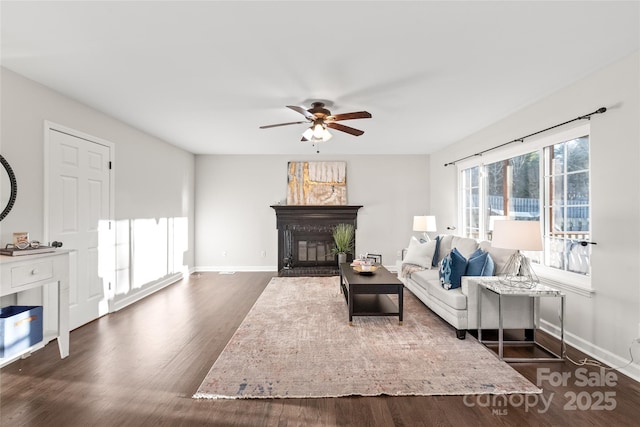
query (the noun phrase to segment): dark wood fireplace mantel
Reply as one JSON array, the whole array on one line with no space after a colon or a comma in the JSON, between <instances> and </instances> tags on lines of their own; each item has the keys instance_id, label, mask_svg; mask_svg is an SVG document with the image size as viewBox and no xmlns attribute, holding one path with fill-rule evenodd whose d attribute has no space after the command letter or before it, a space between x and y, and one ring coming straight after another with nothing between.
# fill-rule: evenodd
<instances>
[{"instance_id":1,"label":"dark wood fireplace mantel","mask_svg":"<svg viewBox=\"0 0 640 427\"><path fill-rule=\"evenodd\" d=\"M280 275L298 275L297 272L305 275L312 271L319 271L319 275L334 274L337 270L337 264L335 258L328 253L332 246L332 229L339 223L351 224L357 229L357 212L363 206L347 205L271 205L276 213L278 236L278 270ZM297 250L308 242L313 242L314 248L313 256L306 254L299 254Z\"/></svg>"}]
</instances>

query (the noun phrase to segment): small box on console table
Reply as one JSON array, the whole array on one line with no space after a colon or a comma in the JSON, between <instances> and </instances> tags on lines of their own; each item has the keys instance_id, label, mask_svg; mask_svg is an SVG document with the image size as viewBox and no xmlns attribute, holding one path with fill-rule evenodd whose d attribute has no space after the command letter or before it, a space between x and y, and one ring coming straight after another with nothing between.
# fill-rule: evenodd
<instances>
[{"instance_id":1,"label":"small box on console table","mask_svg":"<svg viewBox=\"0 0 640 427\"><path fill-rule=\"evenodd\" d=\"M0 309L0 358L5 358L13 356L43 340L43 306L8 306Z\"/></svg>"}]
</instances>

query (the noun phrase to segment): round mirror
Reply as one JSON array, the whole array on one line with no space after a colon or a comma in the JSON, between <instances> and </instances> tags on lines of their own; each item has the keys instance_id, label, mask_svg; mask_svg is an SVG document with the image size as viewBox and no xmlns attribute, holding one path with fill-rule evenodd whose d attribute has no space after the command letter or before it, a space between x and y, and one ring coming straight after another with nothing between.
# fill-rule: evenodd
<instances>
[{"instance_id":1,"label":"round mirror","mask_svg":"<svg viewBox=\"0 0 640 427\"><path fill-rule=\"evenodd\" d=\"M0 214L0 221L5 218L15 203L17 192L17 183L15 175L11 167L4 157L0 154L0 162L2 166L0 170L0 208L2 211Z\"/></svg>"}]
</instances>

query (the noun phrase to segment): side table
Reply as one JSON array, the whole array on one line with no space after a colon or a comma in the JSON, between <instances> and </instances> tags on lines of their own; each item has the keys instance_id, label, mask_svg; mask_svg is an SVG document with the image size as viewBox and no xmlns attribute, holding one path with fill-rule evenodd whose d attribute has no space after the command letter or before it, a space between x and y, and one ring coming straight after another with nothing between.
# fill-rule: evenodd
<instances>
[{"instance_id":1,"label":"side table","mask_svg":"<svg viewBox=\"0 0 640 427\"><path fill-rule=\"evenodd\" d=\"M498 355L499 359L509 362L529 362L534 361L538 362L551 361L555 362L564 360L564 328L565 294L548 286L539 283L535 286L531 288L521 288L503 283L498 280L484 280L479 283L482 291L487 292L492 292L498 296L499 323L498 336ZM553 356L551 357L504 357L504 347L505 343L503 329L503 305L507 303L510 296L525 296L530 298L532 302L532 309L533 323L536 327L534 330L533 341L507 341L506 344L511 345L534 345L542 349ZM553 297L560 298L560 352L556 353L538 343L536 339L536 329L538 329L539 321L538 309L539 301L541 297ZM478 340L484 344L496 344L496 341L483 341L482 336L482 298L479 298L478 317Z\"/></svg>"}]
</instances>

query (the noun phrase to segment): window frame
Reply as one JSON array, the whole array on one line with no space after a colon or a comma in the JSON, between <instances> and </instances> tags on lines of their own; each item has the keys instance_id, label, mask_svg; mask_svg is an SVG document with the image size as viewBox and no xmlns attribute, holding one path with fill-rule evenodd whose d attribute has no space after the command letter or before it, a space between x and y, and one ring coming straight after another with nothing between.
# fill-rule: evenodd
<instances>
[{"instance_id":1,"label":"window frame","mask_svg":"<svg viewBox=\"0 0 640 427\"><path fill-rule=\"evenodd\" d=\"M484 192L484 166L536 151L540 152L539 177L540 193L540 220L544 222L544 230L548 220L546 211L544 166L546 159L543 153L545 147L572 140L584 136L589 136L590 151L589 162L589 197L590 214L591 218L594 203L591 192L593 176L591 168L591 133L589 123L578 123L563 130L531 138L522 143L514 143L503 148L464 160L456 163L457 171L457 204L458 224L464 227L464 212L463 186L464 178L463 171L475 167L480 167L480 188L479 209L481 213L486 212ZM587 275L558 269L540 264L532 263L533 268L542 282L552 286L569 290L589 297L593 292L591 279L593 274ZM478 231L480 236L487 236L486 229L487 221L481 214ZM589 233L593 236L593 222L590 217L590 224Z\"/></svg>"}]
</instances>

